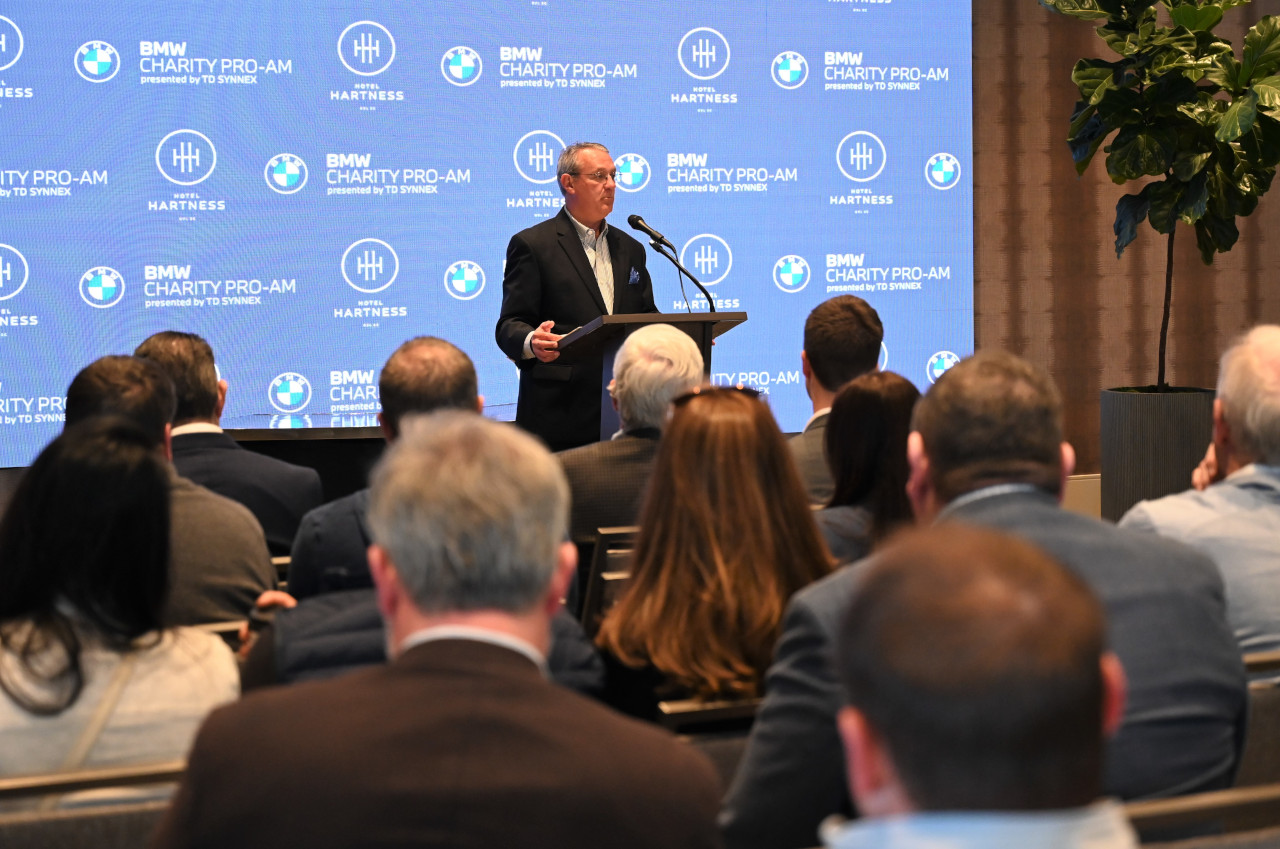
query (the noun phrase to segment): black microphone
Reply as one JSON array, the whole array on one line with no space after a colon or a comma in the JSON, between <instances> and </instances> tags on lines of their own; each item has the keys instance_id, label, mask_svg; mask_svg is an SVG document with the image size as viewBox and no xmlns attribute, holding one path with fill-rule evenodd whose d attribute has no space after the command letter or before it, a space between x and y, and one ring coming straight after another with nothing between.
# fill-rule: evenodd
<instances>
[{"instance_id":1,"label":"black microphone","mask_svg":"<svg viewBox=\"0 0 1280 849\"><path fill-rule=\"evenodd\" d=\"M674 251L675 247L667 238L646 223L642 217L636 214L629 215L627 221L630 227L647 235L654 241L667 246Z\"/></svg>"}]
</instances>

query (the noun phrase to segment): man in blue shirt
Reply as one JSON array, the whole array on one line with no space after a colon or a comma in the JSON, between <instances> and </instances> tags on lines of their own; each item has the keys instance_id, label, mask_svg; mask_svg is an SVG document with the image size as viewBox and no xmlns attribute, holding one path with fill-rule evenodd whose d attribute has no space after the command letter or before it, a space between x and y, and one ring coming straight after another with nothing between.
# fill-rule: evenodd
<instances>
[{"instance_id":1,"label":"man in blue shirt","mask_svg":"<svg viewBox=\"0 0 1280 849\"><path fill-rule=\"evenodd\" d=\"M1224 578L1228 619L1243 653L1280 650L1280 325L1263 325L1256 327L1236 341L1222 356L1216 399L1213 406L1214 434L1210 455L1216 467L1218 481L1202 480L1196 489L1135 505L1121 520L1121 526L1150 532L1188 544L1207 553L1216 563Z\"/></svg>"}]
</instances>

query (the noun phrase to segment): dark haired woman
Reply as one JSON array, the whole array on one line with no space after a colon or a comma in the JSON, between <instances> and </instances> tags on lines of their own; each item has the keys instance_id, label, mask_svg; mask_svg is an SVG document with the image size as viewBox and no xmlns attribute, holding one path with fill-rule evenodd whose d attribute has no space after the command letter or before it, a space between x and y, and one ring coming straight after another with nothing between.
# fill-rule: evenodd
<instances>
[{"instance_id":1,"label":"dark haired woman","mask_svg":"<svg viewBox=\"0 0 1280 849\"><path fill-rule=\"evenodd\" d=\"M815 514L824 539L837 562L849 562L866 556L875 544L896 527L911 520L912 510L905 491L908 475L906 448L912 412L921 393L907 379L893 372L875 371L857 377L841 388L833 402L825 433L825 452L835 485L833 495L826 508Z\"/></svg>"},{"instance_id":2,"label":"dark haired woman","mask_svg":"<svg viewBox=\"0 0 1280 849\"><path fill-rule=\"evenodd\" d=\"M236 698L239 683L233 655L217 636L191 628L163 629L160 618L168 587L169 509L169 469L142 431L123 419L102 417L71 426L44 449L22 479L0 524L0 774L14 775L182 759L201 721L214 706Z\"/></svg>"},{"instance_id":3,"label":"dark haired woman","mask_svg":"<svg viewBox=\"0 0 1280 849\"><path fill-rule=\"evenodd\" d=\"M791 455L768 407L752 395L738 390L712 388L677 399L662 438L640 516L640 529L631 565L632 583L606 616L597 637L609 671L605 700L631 714L652 717L659 698L731 698L759 696L787 601L794 592L831 571L831 559L818 532Z\"/></svg>"}]
</instances>

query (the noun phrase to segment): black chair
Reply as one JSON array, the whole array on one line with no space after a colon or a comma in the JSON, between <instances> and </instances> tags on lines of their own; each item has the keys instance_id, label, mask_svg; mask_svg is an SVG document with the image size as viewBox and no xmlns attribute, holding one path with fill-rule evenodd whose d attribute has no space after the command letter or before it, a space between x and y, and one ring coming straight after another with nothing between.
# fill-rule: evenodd
<instances>
[{"instance_id":1,"label":"black chair","mask_svg":"<svg viewBox=\"0 0 1280 849\"><path fill-rule=\"evenodd\" d=\"M588 636L594 639L605 614L617 602L630 580L629 561L638 529L634 527L606 527L599 528L587 577L580 620Z\"/></svg>"},{"instance_id":2,"label":"black chair","mask_svg":"<svg viewBox=\"0 0 1280 849\"><path fill-rule=\"evenodd\" d=\"M684 740L707 757L716 769L723 786L727 788L731 783L744 753L752 724L762 700L758 698L719 701L681 700L661 701L658 705L658 723L678 734Z\"/></svg>"}]
</instances>

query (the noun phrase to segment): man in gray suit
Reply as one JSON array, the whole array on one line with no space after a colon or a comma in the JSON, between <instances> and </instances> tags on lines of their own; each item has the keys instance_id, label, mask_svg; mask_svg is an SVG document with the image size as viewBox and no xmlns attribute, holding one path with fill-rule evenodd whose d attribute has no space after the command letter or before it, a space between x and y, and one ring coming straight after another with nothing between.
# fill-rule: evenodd
<instances>
[{"instance_id":1,"label":"man in gray suit","mask_svg":"<svg viewBox=\"0 0 1280 849\"><path fill-rule=\"evenodd\" d=\"M590 541L600 526L634 525L672 399L699 386L704 381L702 356L692 338L669 324L643 326L624 341L616 356L610 392L622 426L610 441L591 444L557 453L568 480L572 497L571 536L576 543Z\"/></svg>"},{"instance_id":2,"label":"man in gray suit","mask_svg":"<svg viewBox=\"0 0 1280 849\"><path fill-rule=\"evenodd\" d=\"M911 471L907 490L921 524L957 522L999 529L1037 544L1078 574L1101 599L1108 617L1110 647L1122 661L1130 683L1130 700L1118 732L1109 744L1104 791L1124 799L1173 795L1230 786L1243 739L1247 694L1243 665L1226 618L1222 578L1208 557L1182 544L1126 530L1059 508L1062 488L1074 465L1074 451L1062 438L1060 397L1046 374L1011 354L980 353L945 373L916 407L907 448ZM829 663L839 623L849 607L856 571L847 567L794 595L766 682L766 697L720 820L728 848L813 846L819 821L846 808L846 783L835 719L842 698Z\"/></svg>"},{"instance_id":3,"label":"man in gray suit","mask_svg":"<svg viewBox=\"0 0 1280 849\"><path fill-rule=\"evenodd\" d=\"M883 337L883 328L876 310L861 298L851 295L841 295L823 302L813 309L806 320L801 361L807 392L812 401L813 413L802 432L792 437L789 444L812 504L825 506L833 494L834 485L825 455L824 444L827 420L834 397L845 383L878 367Z\"/></svg>"}]
</instances>

